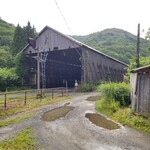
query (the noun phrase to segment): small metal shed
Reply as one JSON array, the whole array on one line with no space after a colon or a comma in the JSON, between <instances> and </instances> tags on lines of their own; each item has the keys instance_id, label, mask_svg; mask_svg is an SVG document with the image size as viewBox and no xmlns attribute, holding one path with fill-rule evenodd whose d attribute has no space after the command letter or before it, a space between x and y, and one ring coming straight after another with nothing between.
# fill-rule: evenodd
<instances>
[{"instance_id":1,"label":"small metal shed","mask_svg":"<svg viewBox=\"0 0 150 150\"><path fill-rule=\"evenodd\" d=\"M150 65L146 66L134 69L131 72L130 78L131 92L131 100L132 108L136 111L141 113L150 114Z\"/></svg>"}]
</instances>

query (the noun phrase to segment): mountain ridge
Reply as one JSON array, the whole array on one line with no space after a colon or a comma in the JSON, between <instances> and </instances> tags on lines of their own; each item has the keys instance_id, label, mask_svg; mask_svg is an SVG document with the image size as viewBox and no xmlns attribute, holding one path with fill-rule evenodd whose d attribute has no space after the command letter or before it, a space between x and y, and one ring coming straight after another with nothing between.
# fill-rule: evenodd
<instances>
[{"instance_id":1,"label":"mountain ridge","mask_svg":"<svg viewBox=\"0 0 150 150\"><path fill-rule=\"evenodd\" d=\"M115 28L109 28L101 31L92 33L88 35L73 35L72 37L81 42L95 49L99 50L99 51L117 59L125 63L129 63L129 59L136 55L136 49L137 41L137 37L131 33L127 31L121 29ZM15 29L15 27L13 24L9 23L8 23L0 18L0 47L5 46L10 46L12 42ZM148 49L150 46L150 42L142 38L140 38L140 56L145 56L149 55L149 53Z\"/></svg>"},{"instance_id":2,"label":"mountain ridge","mask_svg":"<svg viewBox=\"0 0 150 150\"><path fill-rule=\"evenodd\" d=\"M136 55L136 51L137 37L129 32L121 29L115 28L110 28L102 31L93 33L88 35L82 36L77 36L79 35L71 36L74 38L85 44L98 50L104 53L117 59L126 63L129 63L129 59ZM142 38L140 38L141 43L140 46L140 55L143 56L147 56L148 54L148 49L150 46L150 42Z\"/></svg>"}]
</instances>

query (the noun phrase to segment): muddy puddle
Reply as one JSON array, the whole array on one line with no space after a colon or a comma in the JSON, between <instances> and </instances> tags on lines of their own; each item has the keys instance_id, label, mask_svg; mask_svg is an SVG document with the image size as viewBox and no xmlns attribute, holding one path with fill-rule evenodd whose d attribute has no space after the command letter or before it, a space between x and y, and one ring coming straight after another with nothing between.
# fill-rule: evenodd
<instances>
[{"instance_id":1,"label":"muddy puddle","mask_svg":"<svg viewBox=\"0 0 150 150\"><path fill-rule=\"evenodd\" d=\"M92 96L90 97L89 97L85 100L90 101L95 101L99 100L100 96Z\"/></svg>"},{"instance_id":2,"label":"muddy puddle","mask_svg":"<svg viewBox=\"0 0 150 150\"><path fill-rule=\"evenodd\" d=\"M64 106L57 108L54 109L46 112L43 114L42 119L45 121L53 121L60 118L65 117L67 114L68 113L75 108L71 106L66 106L65 104Z\"/></svg>"},{"instance_id":3,"label":"muddy puddle","mask_svg":"<svg viewBox=\"0 0 150 150\"><path fill-rule=\"evenodd\" d=\"M84 116L87 118L94 124L103 128L104 128L111 130L118 129L121 127L119 125L114 122L110 120L109 120L103 116L99 114L93 113L88 113Z\"/></svg>"}]
</instances>

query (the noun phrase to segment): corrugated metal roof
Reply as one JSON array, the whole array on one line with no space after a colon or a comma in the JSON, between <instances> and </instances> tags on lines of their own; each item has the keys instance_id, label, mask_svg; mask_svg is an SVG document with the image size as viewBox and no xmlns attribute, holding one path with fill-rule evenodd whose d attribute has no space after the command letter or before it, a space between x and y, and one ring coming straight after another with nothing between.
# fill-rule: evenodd
<instances>
[{"instance_id":1,"label":"corrugated metal roof","mask_svg":"<svg viewBox=\"0 0 150 150\"><path fill-rule=\"evenodd\" d=\"M136 68L131 70L132 73L143 71L150 69L150 65L147 65L147 66Z\"/></svg>"},{"instance_id":2,"label":"corrugated metal roof","mask_svg":"<svg viewBox=\"0 0 150 150\"><path fill-rule=\"evenodd\" d=\"M85 44L80 42L77 40L73 38L58 31L48 26L45 26L39 33L35 38L36 39L46 30L48 29L53 31L68 39L73 42L82 47L88 48L89 49L93 51L106 57L113 60L118 62L124 65L129 66L125 63L120 61L119 60L107 55L108 54L105 54L89 46ZM22 52L30 45L28 44L20 51Z\"/></svg>"}]
</instances>

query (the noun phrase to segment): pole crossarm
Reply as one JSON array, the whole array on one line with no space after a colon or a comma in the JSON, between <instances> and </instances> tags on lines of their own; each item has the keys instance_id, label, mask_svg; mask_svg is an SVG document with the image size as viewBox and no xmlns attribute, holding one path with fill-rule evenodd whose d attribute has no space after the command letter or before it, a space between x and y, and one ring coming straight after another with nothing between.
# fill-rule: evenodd
<instances>
[{"instance_id":1,"label":"pole crossarm","mask_svg":"<svg viewBox=\"0 0 150 150\"><path fill-rule=\"evenodd\" d=\"M40 52L38 56L32 56L32 58L36 59L39 64L40 64L40 68L39 73L38 71L40 78L41 76L42 84L42 88L46 88L46 77L45 68L48 54L48 52L45 52L45 51L41 53Z\"/></svg>"}]
</instances>

